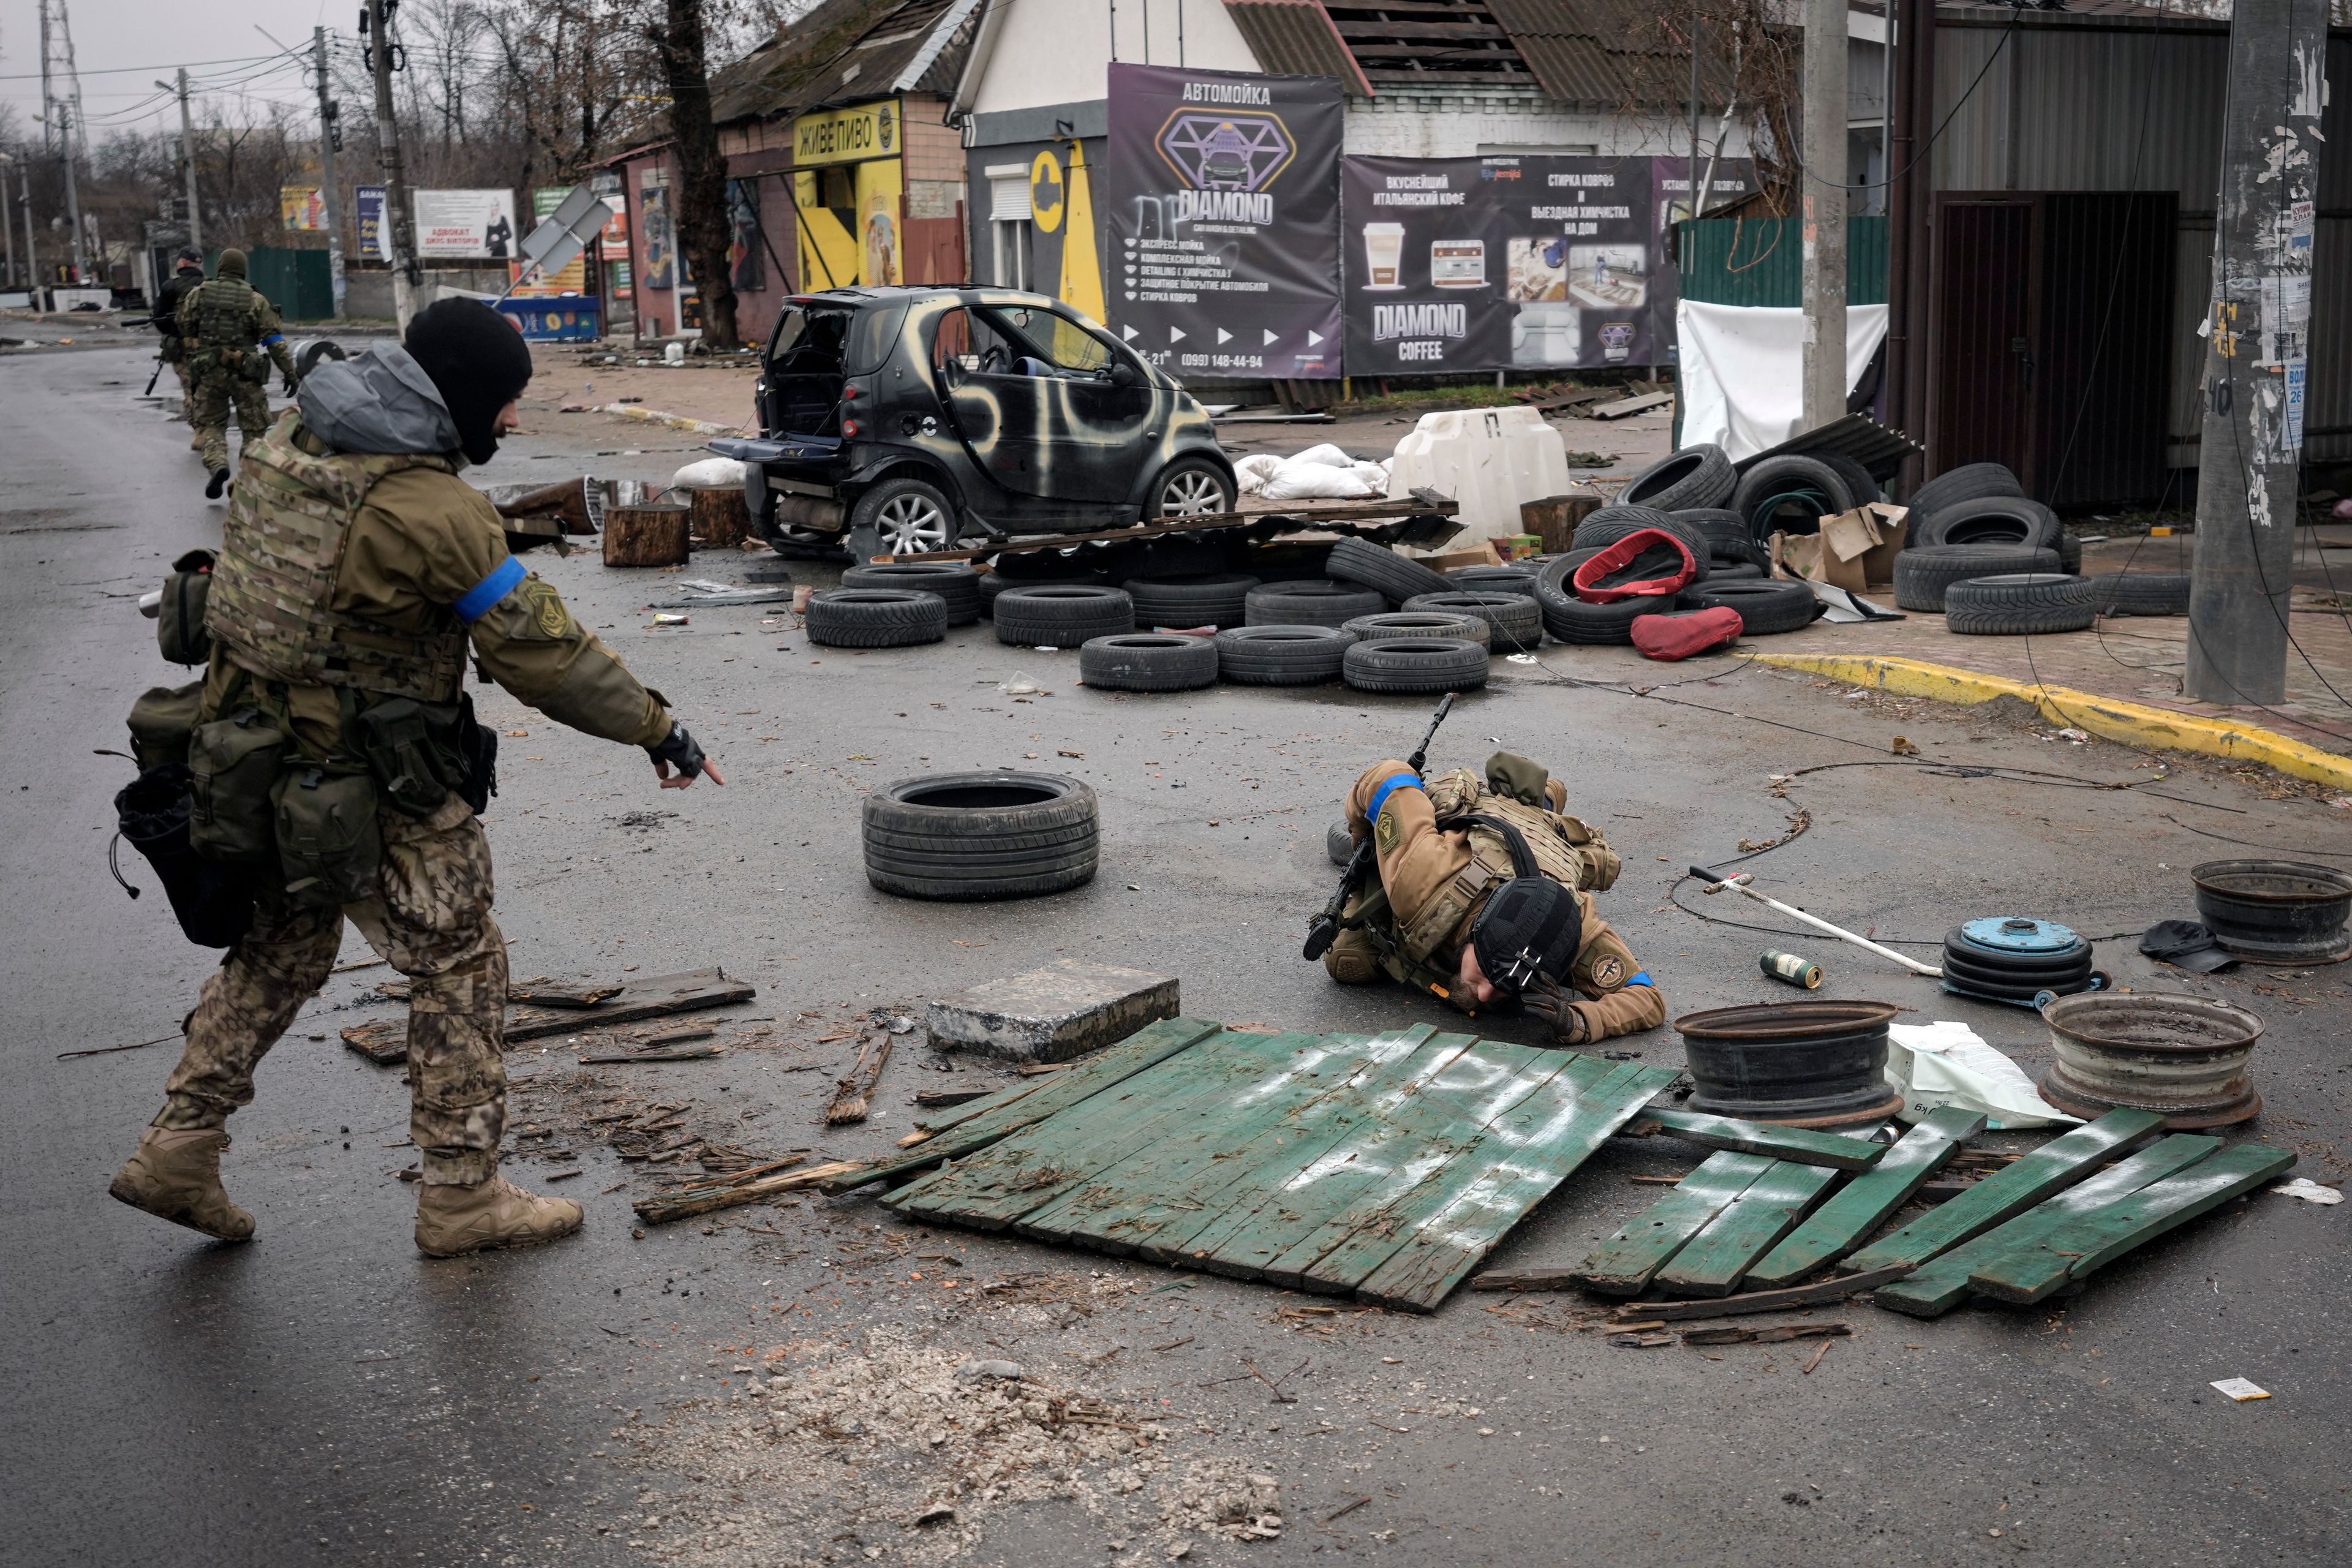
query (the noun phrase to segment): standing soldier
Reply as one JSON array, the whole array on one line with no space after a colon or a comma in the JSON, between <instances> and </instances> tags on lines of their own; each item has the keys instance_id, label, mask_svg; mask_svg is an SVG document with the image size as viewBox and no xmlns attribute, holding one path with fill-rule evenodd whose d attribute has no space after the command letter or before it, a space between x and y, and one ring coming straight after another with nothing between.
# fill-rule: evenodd
<instances>
[{"instance_id":1,"label":"standing soldier","mask_svg":"<svg viewBox=\"0 0 2352 1568\"><path fill-rule=\"evenodd\" d=\"M218 1173L229 1114L253 1099L256 1067L330 973L345 918L412 984L407 1049L421 1174L415 1237L435 1257L556 1238L580 1226L579 1205L525 1193L498 1177L506 1084L501 1055L509 974L505 944L492 913L491 858L477 816L489 791L489 741L459 689L469 647L483 675L556 721L648 752L663 788L720 773L668 711L508 548L499 515L457 470L492 457L532 371L529 351L512 324L477 300L453 299L416 315L401 345L322 366L302 385L297 408L246 449L203 619L212 649L189 757L196 775L191 847L216 861L234 861L241 835L257 888L251 926L204 987L163 1104L110 1190L121 1202L226 1241L249 1237L254 1217L227 1200Z\"/></svg>"},{"instance_id":2,"label":"standing soldier","mask_svg":"<svg viewBox=\"0 0 2352 1568\"><path fill-rule=\"evenodd\" d=\"M194 416L205 464L210 473L205 497L217 500L229 481L226 430L232 401L244 445L249 448L260 439L270 425L266 388L268 363L274 361L283 374L288 395L294 394L298 377L276 308L247 281L247 262L244 251L232 248L220 253L216 277L188 290L179 301L177 320L194 385Z\"/></svg>"},{"instance_id":3,"label":"standing soldier","mask_svg":"<svg viewBox=\"0 0 2352 1568\"><path fill-rule=\"evenodd\" d=\"M191 450L201 450L201 439L194 434L194 383L187 366L187 352L177 317L178 306L186 295L205 283L201 254L192 247L184 247L177 253L175 276L159 289L150 318L163 337L160 357L173 369L183 391L183 418L191 426Z\"/></svg>"}]
</instances>

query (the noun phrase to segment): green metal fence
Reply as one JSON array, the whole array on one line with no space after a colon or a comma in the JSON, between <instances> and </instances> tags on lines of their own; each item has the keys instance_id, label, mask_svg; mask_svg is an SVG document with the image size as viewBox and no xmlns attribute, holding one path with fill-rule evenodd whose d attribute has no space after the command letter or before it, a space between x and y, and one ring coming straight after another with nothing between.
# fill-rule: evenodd
<instances>
[{"instance_id":1,"label":"green metal fence","mask_svg":"<svg viewBox=\"0 0 2352 1568\"><path fill-rule=\"evenodd\" d=\"M271 301L287 322L324 321L333 315L331 280L328 254L325 250L257 247L247 251L247 281ZM207 275L216 274L219 251L215 250L206 257Z\"/></svg>"},{"instance_id":2,"label":"green metal fence","mask_svg":"<svg viewBox=\"0 0 2352 1568\"><path fill-rule=\"evenodd\" d=\"M1700 302L1739 306L1797 307L1802 304L1801 223L1796 218L1744 218L1688 220L1676 225L1680 297ZM1848 305L1881 304L1887 301L1888 224L1885 216L1850 216L1848 222Z\"/></svg>"}]
</instances>

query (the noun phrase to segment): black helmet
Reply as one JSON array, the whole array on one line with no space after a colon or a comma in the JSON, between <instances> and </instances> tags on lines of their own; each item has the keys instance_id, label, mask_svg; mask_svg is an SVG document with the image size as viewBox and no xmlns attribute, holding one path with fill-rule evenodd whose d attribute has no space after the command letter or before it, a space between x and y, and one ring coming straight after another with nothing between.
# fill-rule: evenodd
<instances>
[{"instance_id":1,"label":"black helmet","mask_svg":"<svg viewBox=\"0 0 2352 1568\"><path fill-rule=\"evenodd\" d=\"M203 263L203 255L192 247L184 247L178 251L175 258L177 266L182 268L194 268L201 269Z\"/></svg>"},{"instance_id":2,"label":"black helmet","mask_svg":"<svg viewBox=\"0 0 2352 1568\"><path fill-rule=\"evenodd\" d=\"M1546 878L1521 876L1506 882L1490 895L1473 924L1470 939L1483 973L1498 988L1515 994L1522 992L1539 973L1561 984L1567 981L1581 944L1581 910L1577 893Z\"/></svg>"}]
</instances>

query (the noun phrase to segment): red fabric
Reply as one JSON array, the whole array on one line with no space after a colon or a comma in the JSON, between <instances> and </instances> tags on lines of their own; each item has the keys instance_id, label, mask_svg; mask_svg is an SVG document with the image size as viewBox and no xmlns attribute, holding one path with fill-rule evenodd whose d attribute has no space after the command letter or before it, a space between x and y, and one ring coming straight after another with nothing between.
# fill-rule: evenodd
<instances>
[{"instance_id":1,"label":"red fabric","mask_svg":"<svg viewBox=\"0 0 2352 1568\"><path fill-rule=\"evenodd\" d=\"M1639 595L1673 595L1688 585L1697 572L1697 563L1688 545L1676 535L1659 529L1643 529L1627 535L1577 568L1570 582L1579 598L1590 604L1606 604ZM1602 586L1602 580L1634 562L1643 552L1663 547L1671 549L1680 561L1679 571L1664 576Z\"/></svg>"},{"instance_id":2,"label":"red fabric","mask_svg":"<svg viewBox=\"0 0 2352 1568\"><path fill-rule=\"evenodd\" d=\"M1745 627L1738 612L1727 606L1716 606L1681 614L1654 614L1636 616L1630 629L1633 645L1648 658L1666 662L1677 661L1732 642L1738 637Z\"/></svg>"}]
</instances>

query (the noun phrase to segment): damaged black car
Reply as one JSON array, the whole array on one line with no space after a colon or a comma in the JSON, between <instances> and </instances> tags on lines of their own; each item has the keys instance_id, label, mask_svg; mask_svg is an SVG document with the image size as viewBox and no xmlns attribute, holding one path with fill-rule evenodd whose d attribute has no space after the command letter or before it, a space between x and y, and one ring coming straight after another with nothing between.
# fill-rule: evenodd
<instances>
[{"instance_id":1,"label":"damaged black car","mask_svg":"<svg viewBox=\"0 0 2352 1568\"><path fill-rule=\"evenodd\" d=\"M845 545L855 560L955 549L971 541L1093 530L1150 519L1232 512L1237 485L1207 413L1191 395L1066 303L993 288L891 287L831 289L790 300L767 348L756 393L761 436L712 441L711 449L746 463L746 497L759 534L781 550Z\"/></svg>"}]
</instances>

